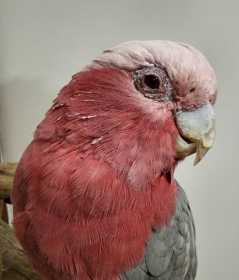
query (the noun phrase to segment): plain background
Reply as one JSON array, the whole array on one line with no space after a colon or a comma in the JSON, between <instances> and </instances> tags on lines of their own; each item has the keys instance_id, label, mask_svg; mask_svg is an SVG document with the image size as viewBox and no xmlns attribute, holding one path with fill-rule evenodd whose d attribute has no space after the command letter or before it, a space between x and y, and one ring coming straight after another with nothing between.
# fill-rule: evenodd
<instances>
[{"instance_id":1,"label":"plain background","mask_svg":"<svg viewBox=\"0 0 239 280\"><path fill-rule=\"evenodd\" d=\"M0 61L0 132L5 160L17 161L31 139L35 127L51 104L52 100L62 86L78 71L104 49L120 42L135 39L166 39L184 41L192 44L204 52L217 72L219 86L219 94L216 106L217 118L217 139L214 147L195 169L192 165L192 159L188 159L179 168L176 174L179 181L186 190L191 203L196 222L199 263L199 269L197 279L212 280L238 279L239 255L239 216L238 149L239 128L238 111L239 94L238 90L239 58L238 54L239 46L239 6L238 1L198 1L186 0L174 1L170 0L164 1L133 1L70 1L0 0Z\"/></svg>"}]
</instances>

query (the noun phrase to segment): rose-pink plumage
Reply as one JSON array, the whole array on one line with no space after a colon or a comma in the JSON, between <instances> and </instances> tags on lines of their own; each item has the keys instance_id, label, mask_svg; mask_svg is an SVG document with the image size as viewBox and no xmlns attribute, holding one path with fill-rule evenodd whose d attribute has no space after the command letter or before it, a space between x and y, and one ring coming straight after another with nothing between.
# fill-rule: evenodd
<instances>
[{"instance_id":1,"label":"rose-pink plumage","mask_svg":"<svg viewBox=\"0 0 239 280\"><path fill-rule=\"evenodd\" d=\"M105 52L83 71L73 76L72 80L60 92L46 116L37 128L32 142L26 150L18 166L12 196L14 207L14 224L17 236L34 266L44 278L49 280L60 279L66 280L87 279L107 280L116 279L159 279L160 274L154 275L155 267L159 269L164 265L161 274L169 271L173 259L161 258L156 265L157 257L151 260L157 245L153 240L158 235L159 247L166 244L169 255L175 248L161 238L162 230L166 228L175 234L175 241L179 238L177 225L173 230L172 224L180 211L184 211L183 205L187 205L186 199L173 178L173 173L178 161L190 153L198 151L193 138L184 133L187 122L177 121L177 113L183 116L189 112L203 112L214 102L216 93L214 72L204 57L192 47L177 43L160 41L125 43ZM194 279L187 276L195 268L186 258L182 274L179 279ZM190 219L181 221L186 225L193 228L193 221L189 212ZM147 268L140 271L139 266L144 258ZM184 141L184 149L178 149L179 138ZM194 235L191 231L190 247L194 242ZM167 279L176 279L172 271ZM185 259L191 252L185 250ZM188 242L185 237L184 246Z\"/></svg>"}]
</instances>

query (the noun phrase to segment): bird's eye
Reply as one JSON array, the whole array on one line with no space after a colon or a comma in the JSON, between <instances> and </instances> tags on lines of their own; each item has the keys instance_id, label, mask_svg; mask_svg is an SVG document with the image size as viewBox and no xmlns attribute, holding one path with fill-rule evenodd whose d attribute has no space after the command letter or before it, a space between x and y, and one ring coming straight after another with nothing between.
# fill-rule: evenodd
<instances>
[{"instance_id":1,"label":"bird's eye","mask_svg":"<svg viewBox=\"0 0 239 280\"><path fill-rule=\"evenodd\" d=\"M134 83L137 90L142 93L145 97L156 100L160 101L164 101L169 100L172 98L173 87L172 85L169 77L166 70L162 67L158 65L157 66L145 67L134 72L133 75Z\"/></svg>"},{"instance_id":2,"label":"bird's eye","mask_svg":"<svg viewBox=\"0 0 239 280\"><path fill-rule=\"evenodd\" d=\"M146 86L152 89L158 89L160 85L160 81L158 77L157 76L152 74L147 74L149 75L145 75L144 78L144 82Z\"/></svg>"}]
</instances>

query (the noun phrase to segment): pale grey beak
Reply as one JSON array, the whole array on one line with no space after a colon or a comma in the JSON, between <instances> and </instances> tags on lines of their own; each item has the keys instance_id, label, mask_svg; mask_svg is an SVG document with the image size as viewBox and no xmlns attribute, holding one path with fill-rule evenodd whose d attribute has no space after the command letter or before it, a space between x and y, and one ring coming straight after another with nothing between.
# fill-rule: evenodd
<instances>
[{"instance_id":1,"label":"pale grey beak","mask_svg":"<svg viewBox=\"0 0 239 280\"><path fill-rule=\"evenodd\" d=\"M212 105L209 103L193 111L181 111L176 113L176 121L178 129L180 134L177 140L176 146L177 156L180 159L185 157L191 154L196 153L194 164L195 165L202 159L207 152L213 145L215 138L215 116L214 111Z\"/></svg>"}]
</instances>

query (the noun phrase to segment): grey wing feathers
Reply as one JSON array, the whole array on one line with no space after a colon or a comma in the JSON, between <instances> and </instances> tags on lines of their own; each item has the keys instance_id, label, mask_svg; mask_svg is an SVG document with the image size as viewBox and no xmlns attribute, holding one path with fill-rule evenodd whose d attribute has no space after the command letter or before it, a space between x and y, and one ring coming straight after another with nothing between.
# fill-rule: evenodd
<instances>
[{"instance_id":1,"label":"grey wing feathers","mask_svg":"<svg viewBox=\"0 0 239 280\"><path fill-rule=\"evenodd\" d=\"M197 267L197 260L195 242L195 231L193 219L189 203L182 188L178 184L177 195L176 212L169 225L162 228L156 228L152 229L152 234L150 239L146 245L144 258L138 266L122 275L122 279L127 280L191 280L195 279Z\"/></svg>"}]
</instances>

